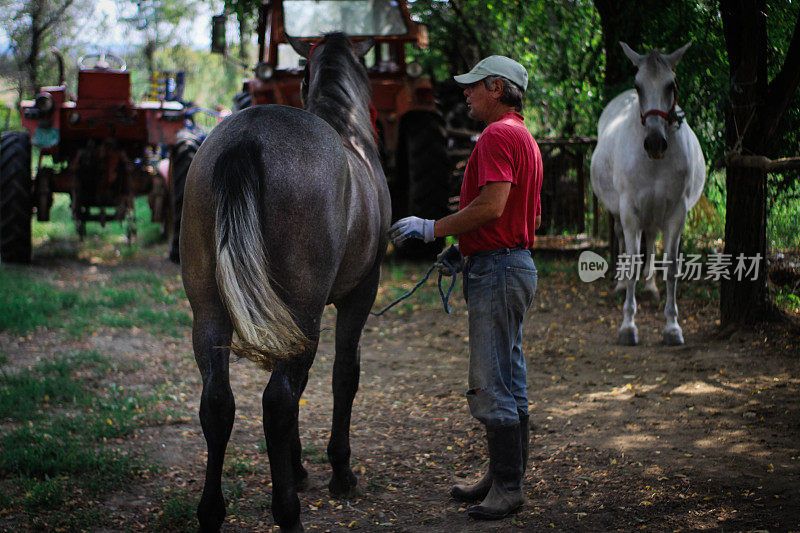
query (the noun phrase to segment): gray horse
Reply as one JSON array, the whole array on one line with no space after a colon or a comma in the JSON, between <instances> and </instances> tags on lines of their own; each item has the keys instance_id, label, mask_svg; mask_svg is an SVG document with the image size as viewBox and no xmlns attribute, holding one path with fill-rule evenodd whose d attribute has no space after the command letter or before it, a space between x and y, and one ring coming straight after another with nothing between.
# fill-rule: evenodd
<instances>
[{"instance_id":1,"label":"gray horse","mask_svg":"<svg viewBox=\"0 0 800 533\"><path fill-rule=\"evenodd\" d=\"M337 310L333 380L334 404L331 436L327 451L333 472L329 488L334 496L349 494L358 483L350 467L349 429L352 405L358 387L360 337L376 294L390 216L390 201L370 118L370 87L361 59L373 42L352 43L343 33L327 34L315 48L292 39L297 51L309 59L303 88L307 111L281 106L256 106L236 113L217 126L199 148L187 176L180 244L184 285L193 311L193 347L203 383L199 414L208 449L206 480L198 511L201 531L219 530L226 512L220 484L223 459L234 421L235 403L229 380L229 352L252 360L272 373L263 395L264 426L273 486L272 513L282 531L302 531L298 493L309 477L302 464L298 424L298 407L318 345L321 315L326 304L333 303Z\"/></svg>"}]
</instances>

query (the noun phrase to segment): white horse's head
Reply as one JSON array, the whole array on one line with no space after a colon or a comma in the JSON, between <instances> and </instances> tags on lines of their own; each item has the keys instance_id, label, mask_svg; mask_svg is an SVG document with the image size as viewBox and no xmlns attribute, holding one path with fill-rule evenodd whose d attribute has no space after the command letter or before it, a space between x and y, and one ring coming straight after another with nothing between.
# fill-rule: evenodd
<instances>
[{"instance_id":1,"label":"white horse's head","mask_svg":"<svg viewBox=\"0 0 800 533\"><path fill-rule=\"evenodd\" d=\"M666 54L657 50L653 50L647 54L641 55L632 50L626 43L620 42L623 51L638 70L635 79L635 88L638 95L642 125L647 129L643 147L651 159L661 159L668 147L667 128L679 119L676 112L677 102L677 87L674 69L692 42L687 44L670 54Z\"/></svg>"}]
</instances>

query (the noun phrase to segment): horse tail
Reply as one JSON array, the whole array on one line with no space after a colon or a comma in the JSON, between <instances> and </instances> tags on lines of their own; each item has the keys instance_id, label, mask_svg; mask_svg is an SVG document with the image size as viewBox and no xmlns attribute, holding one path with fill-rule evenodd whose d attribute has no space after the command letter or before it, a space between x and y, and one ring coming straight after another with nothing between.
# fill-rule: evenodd
<instances>
[{"instance_id":1,"label":"horse tail","mask_svg":"<svg viewBox=\"0 0 800 533\"><path fill-rule=\"evenodd\" d=\"M216 162L212 179L212 188L215 205L215 237L217 261L216 278L222 300L227 309L237 336L230 348L235 355L251 360L265 370L273 369L275 364L307 349L311 343L295 321L289 308L276 293L269 269L269 259L263 236L262 215L262 194L263 174L258 166L262 158L262 150L255 140L249 139L223 152Z\"/></svg>"}]
</instances>

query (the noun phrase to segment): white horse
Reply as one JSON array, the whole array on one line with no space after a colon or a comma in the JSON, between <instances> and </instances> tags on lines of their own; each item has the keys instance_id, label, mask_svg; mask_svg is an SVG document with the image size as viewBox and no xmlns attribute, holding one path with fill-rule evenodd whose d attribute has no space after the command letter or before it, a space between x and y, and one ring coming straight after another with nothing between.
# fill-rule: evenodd
<instances>
[{"instance_id":1,"label":"white horse","mask_svg":"<svg viewBox=\"0 0 800 533\"><path fill-rule=\"evenodd\" d=\"M679 345L684 343L682 332L677 320L676 285L680 239L688 212L701 196L705 180L705 160L695 134L683 120L682 113L677 104L677 87L674 70L691 42L668 55L656 50L641 56L624 43L620 43L626 55L638 69L635 79L635 88L618 95L603 111L598 124L598 142L591 161L591 182L596 195L612 215L621 253L630 258L641 258L640 245L642 230L646 241L644 273L646 290L658 298L652 258L655 240L659 231L663 232L665 274L667 289L665 308L666 325L663 331L663 342L668 345ZM636 312L635 287L636 279L635 268L626 268L617 289L625 288L626 292L622 324L619 331L619 344L636 345L639 338L633 316Z\"/></svg>"}]
</instances>

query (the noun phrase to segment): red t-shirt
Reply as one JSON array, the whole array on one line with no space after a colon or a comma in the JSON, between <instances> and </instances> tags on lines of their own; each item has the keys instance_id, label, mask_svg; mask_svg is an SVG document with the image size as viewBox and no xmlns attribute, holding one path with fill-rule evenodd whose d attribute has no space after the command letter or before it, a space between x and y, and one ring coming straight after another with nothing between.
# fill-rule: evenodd
<instances>
[{"instance_id":1,"label":"red t-shirt","mask_svg":"<svg viewBox=\"0 0 800 533\"><path fill-rule=\"evenodd\" d=\"M537 144L525 126L521 114L513 112L502 115L500 119L488 125L479 138L467 165L460 193L459 210L463 209L479 195L481 187L488 182L507 181L512 183L504 211L500 218L486 223L474 230L459 235L459 247L464 257L480 251L519 246L526 248L533 248L535 236L535 216L541 213L540 197L543 175L541 155Z\"/></svg>"}]
</instances>

